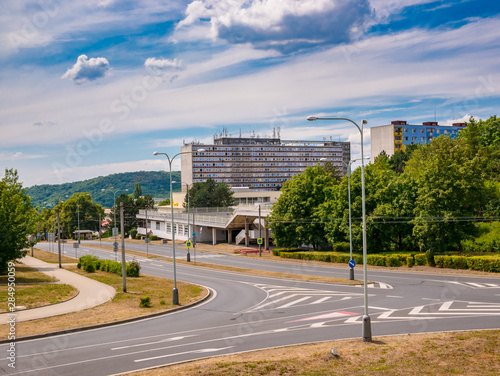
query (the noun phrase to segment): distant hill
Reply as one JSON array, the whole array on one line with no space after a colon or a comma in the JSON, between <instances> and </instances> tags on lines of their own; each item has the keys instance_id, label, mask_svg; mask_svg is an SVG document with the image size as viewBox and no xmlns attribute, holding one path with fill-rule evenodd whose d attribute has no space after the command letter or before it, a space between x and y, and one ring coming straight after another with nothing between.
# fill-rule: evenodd
<instances>
[{"instance_id":1,"label":"distant hill","mask_svg":"<svg viewBox=\"0 0 500 376\"><path fill-rule=\"evenodd\" d=\"M113 192L119 189L120 191L116 193L116 197L123 193L133 194L135 183L140 182L143 195L149 194L154 198L169 198L170 182L169 172L160 171L141 171L136 172L119 173L76 182L52 185L37 185L27 188L28 195L32 197L34 206L51 206L55 204L60 200L64 201L66 197L79 192L86 192L90 193L94 201L109 209L113 204ZM181 174L180 171L172 172L173 186L173 191L180 191ZM128 192L124 192L127 188Z\"/></svg>"}]
</instances>

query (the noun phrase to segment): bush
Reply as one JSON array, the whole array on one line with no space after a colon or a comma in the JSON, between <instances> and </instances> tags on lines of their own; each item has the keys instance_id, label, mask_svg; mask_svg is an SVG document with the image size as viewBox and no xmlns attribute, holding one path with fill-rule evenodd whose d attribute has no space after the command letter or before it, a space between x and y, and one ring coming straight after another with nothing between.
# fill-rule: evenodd
<instances>
[{"instance_id":1,"label":"bush","mask_svg":"<svg viewBox=\"0 0 500 376\"><path fill-rule=\"evenodd\" d=\"M386 266L386 256L381 255L377 255L371 254L372 255L367 255L367 263L368 265L381 266Z\"/></svg>"},{"instance_id":2,"label":"bush","mask_svg":"<svg viewBox=\"0 0 500 376\"><path fill-rule=\"evenodd\" d=\"M132 228L130 231L130 235L132 239L136 239L138 231L137 228Z\"/></svg>"},{"instance_id":3,"label":"bush","mask_svg":"<svg viewBox=\"0 0 500 376\"><path fill-rule=\"evenodd\" d=\"M496 257L478 256L474 256L467 259L468 268L472 270L476 270L488 272L500 272L500 258Z\"/></svg>"},{"instance_id":4,"label":"bush","mask_svg":"<svg viewBox=\"0 0 500 376\"><path fill-rule=\"evenodd\" d=\"M94 271L96 270L94 264L90 263L88 264L86 264L83 269L87 272L90 273L96 272Z\"/></svg>"},{"instance_id":5,"label":"bush","mask_svg":"<svg viewBox=\"0 0 500 376\"><path fill-rule=\"evenodd\" d=\"M126 264L126 275L130 277L139 277L139 273L141 268L140 263L136 260L135 259L130 262Z\"/></svg>"},{"instance_id":6,"label":"bush","mask_svg":"<svg viewBox=\"0 0 500 376\"><path fill-rule=\"evenodd\" d=\"M158 238L157 235L150 235L149 237L151 241L155 241L159 239Z\"/></svg>"},{"instance_id":7,"label":"bush","mask_svg":"<svg viewBox=\"0 0 500 376\"><path fill-rule=\"evenodd\" d=\"M400 258L399 255L389 255L391 256L386 256L386 266L393 267L398 267L402 266L402 263Z\"/></svg>"},{"instance_id":8,"label":"bush","mask_svg":"<svg viewBox=\"0 0 500 376\"><path fill-rule=\"evenodd\" d=\"M452 261L455 269L468 269L467 258L468 257L460 256L452 256Z\"/></svg>"},{"instance_id":9,"label":"bush","mask_svg":"<svg viewBox=\"0 0 500 376\"><path fill-rule=\"evenodd\" d=\"M99 259L95 256L89 255L85 255L81 257L80 256L77 266L80 265L79 267L89 273L95 272L96 268L97 270L96 264L98 260Z\"/></svg>"},{"instance_id":10,"label":"bush","mask_svg":"<svg viewBox=\"0 0 500 376\"><path fill-rule=\"evenodd\" d=\"M149 296L145 297L140 298L140 300L139 307L144 308L152 307L151 306L151 300Z\"/></svg>"},{"instance_id":11,"label":"bush","mask_svg":"<svg viewBox=\"0 0 500 376\"><path fill-rule=\"evenodd\" d=\"M414 256L407 256L406 259L406 263L407 267L411 268L412 267L414 266L415 262Z\"/></svg>"},{"instance_id":12,"label":"bush","mask_svg":"<svg viewBox=\"0 0 500 376\"><path fill-rule=\"evenodd\" d=\"M415 261L415 265L428 265L427 261L427 257L426 254L416 254L414 257Z\"/></svg>"},{"instance_id":13,"label":"bush","mask_svg":"<svg viewBox=\"0 0 500 376\"><path fill-rule=\"evenodd\" d=\"M114 273L122 277L122 264L119 262L111 260L103 260L99 259L95 256L87 255L80 257L78 265L84 270L90 273L96 270L100 270L104 272ZM126 264L126 276L131 277L139 277L140 264L136 259Z\"/></svg>"}]
</instances>

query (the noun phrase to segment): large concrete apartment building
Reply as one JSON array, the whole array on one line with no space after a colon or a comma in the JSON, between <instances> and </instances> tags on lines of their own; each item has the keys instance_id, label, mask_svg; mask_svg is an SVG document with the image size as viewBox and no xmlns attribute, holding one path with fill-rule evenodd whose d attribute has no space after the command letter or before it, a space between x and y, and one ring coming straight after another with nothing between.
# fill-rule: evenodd
<instances>
[{"instance_id":1,"label":"large concrete apartment building","mask_svg":"<svg viewBox=\"0 0 500 376\"><path fill-rule=\"evenodd\" d=\"M397 120L390 123L392 124L373 127L370 129L371 133L371 158L372 162L384 150L388 155L392 155L399 150L405 150L405 147L411 144L424 144L430 142L435 138L442 135L448 135L451 137L457 137L459 131L465 127L467 123L455 123L451 126L441 126L436 122L424 122L420 125L415 125L407 124L407 121Z\"/></svg>"},{"instance_id":2,"label":"large concrete apartment building","mask_svg":"<svg viewBox=\"0 0 500 376\"><path fill-rule=\"evenodd\" d=\"M211 179L219 183L224 182L232 188L246 187L252 190L276 190L286 181L305 170L308 166L312 166L325 160L329 161L339 168L344 176L347 172L346 168L342 162L348 163L351 157L350 143L330 140L314 141L282 140L279 136L270 138L250 137L228 137L224 135L214 137L214 144L186 143L181 147L181 152L189 152L181 155L181 178L183 185L201 182ZM204 148L203 152L196 151Z\"/></svg>"}]
</instances>

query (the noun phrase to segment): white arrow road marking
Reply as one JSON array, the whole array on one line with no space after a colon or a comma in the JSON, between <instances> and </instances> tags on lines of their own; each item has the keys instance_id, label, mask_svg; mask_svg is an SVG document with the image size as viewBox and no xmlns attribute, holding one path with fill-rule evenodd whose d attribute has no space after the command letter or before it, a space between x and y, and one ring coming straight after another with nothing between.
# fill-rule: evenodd
<instances>
[{"instance_id":1,"label":"white arrow road marking","mask_svg":"<svg viewBox=\"0 0 500 376\"><path fill-rule=\"evenodd\" d=\"M113 348L111 348L112 351L126 349L136 347L143 347L149 345L174 341L182 340L182 339L190 337L192 337L195 335L189 335L187 336L183 336L168 338L153 342L150 342L125 346Z\"/></svg>"},{"instance_id":2,"label":"white arrow road marking","mask_svg":"<svg viewBox=\"0 0 500 376\"><path fill-rule=\"evenodd\" d=\"M153 357L134 360L134 362L140 362L152 360L181 355L190 354L194 354L205 353L216 352L220 351L234 347L235 346L228 346L230 347L216 348L209 348L184 352L159 356Z\"/></svg>"}]
</instances>

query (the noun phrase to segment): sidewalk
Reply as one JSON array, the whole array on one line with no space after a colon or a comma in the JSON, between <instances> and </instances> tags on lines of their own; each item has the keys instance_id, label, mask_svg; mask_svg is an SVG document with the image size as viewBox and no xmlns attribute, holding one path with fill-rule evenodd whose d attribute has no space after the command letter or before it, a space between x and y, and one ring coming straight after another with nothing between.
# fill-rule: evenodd
<instances>
[{"instance_id":1,"label":"sidewalk","mask_svg":"<svg viewBox=\"0 0 500 376\"><path fill-rule=\"evenodd\" d=\"M21 261L24 264L40 271L52 277L54 277L61 283L70 285L78 289L79 293L73 298L64 302L42 307L18 311L14 312L17 314L16 321L25 321L60 315L90 308L100 305L112 299L117 291L112 287L94 280L90 279L63 269L59 269L58 264L50 264L29 256L25 256ZM7 312L0 314L0 325L6 324L9 317Z\"/></svg>"}]
</instances>

